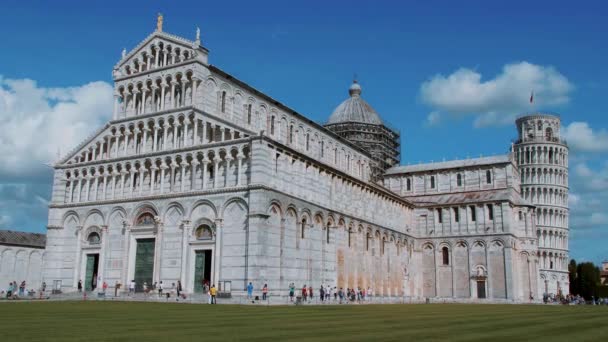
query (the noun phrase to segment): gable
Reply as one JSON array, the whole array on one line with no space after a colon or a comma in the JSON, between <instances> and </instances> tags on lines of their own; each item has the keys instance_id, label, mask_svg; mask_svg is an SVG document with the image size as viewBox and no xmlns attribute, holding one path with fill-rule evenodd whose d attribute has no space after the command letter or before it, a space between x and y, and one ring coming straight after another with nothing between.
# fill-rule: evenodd
<instances>
[{"instance_id":1,"label":"gable","mask_svg":"<svg viewBox=\"0 0 608 342\"><path fill-rule=\"evenodd\" d=\"M192 41L163 32L155 31L146 38L128 53L123 51L123 55L120 61L114 66L113 77L118 78L123 77L171 64L173 64L192 59L199 56L203 56L205 64L207 62L206 58L208 51L197 41Z\"/></svg>"},{"instance_id":2,"label":"gable","mask_svg":"<svg viewBox=\"0 0 608 342\"><path fill-rule=\"evenodd\" d=\"M76 163L76 157L81 157L92 148L97 148L103 142L108 140L103 137L108 135L112 136L111 128L109 123L108 123L94 132L90 137L86 139L76 147L63 158L58 161L55 166L70 165L83 162L84 159L80 160Z\"/></svg>"}]
</instances>

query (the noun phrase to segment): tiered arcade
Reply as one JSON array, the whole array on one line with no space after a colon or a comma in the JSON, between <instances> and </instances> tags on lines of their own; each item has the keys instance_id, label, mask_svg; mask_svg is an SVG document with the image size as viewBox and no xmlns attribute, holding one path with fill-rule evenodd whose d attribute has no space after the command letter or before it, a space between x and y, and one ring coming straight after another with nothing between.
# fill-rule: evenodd
<instances>
[{"instance_id":1,"label":"tiered arcade","mask_svg":"<svg viewBox=\"0 0 608 342\"><path fill-rule=\"evenodd\" d=\"M536 217L537 233L539 249L538 254L540 265L540 284L544 294L569 294L568 265L568 238L569 232L568 211L568 147L566 141L560 137L560 119L557 115L538 113L520 117L516 122L519 138L515 143L513 148L521 178L521 193L525 199L536 206Z\"/></svg>"}]
</instances>

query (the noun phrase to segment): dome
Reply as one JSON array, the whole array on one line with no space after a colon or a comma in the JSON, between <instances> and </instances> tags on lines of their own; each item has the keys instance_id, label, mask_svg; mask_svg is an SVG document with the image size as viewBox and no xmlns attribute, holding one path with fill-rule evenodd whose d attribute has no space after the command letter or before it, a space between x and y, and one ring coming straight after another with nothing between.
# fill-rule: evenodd
<instances>
[{"instance_id":1,"label":"dome","mask_svg":"<svg viewBox=\"0 0 608 342\"><path fill-rule=\"evenodd\" d=\"M383 122L375 110L364 100L360 96L362 91L361 87L355 80L349 89L350 97L340 104L331 115L327 123L328 125L340 123L352 122L377 125L383 125Z\"/></svg>"}]
</instances>

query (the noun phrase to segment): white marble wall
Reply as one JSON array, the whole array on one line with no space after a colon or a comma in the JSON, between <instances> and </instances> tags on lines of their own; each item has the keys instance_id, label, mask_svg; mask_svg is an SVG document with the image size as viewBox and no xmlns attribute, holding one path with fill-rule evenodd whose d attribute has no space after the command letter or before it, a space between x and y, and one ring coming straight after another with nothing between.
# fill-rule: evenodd
<instances>
[{"instance_id":1,"label":"white marble wall","mask_svg":"<svg viewBox=\"0 0 608 342\"><path fill-rule=\"evenodd\" d=\"M36 291L40 289L42 282L42 270L44 266L44 249L15 246L0 245L0 289L6 291L10 282L17 282L19 286L22 281L26 280L26 290L32 289Z\"/></svg>"}]
</instances>

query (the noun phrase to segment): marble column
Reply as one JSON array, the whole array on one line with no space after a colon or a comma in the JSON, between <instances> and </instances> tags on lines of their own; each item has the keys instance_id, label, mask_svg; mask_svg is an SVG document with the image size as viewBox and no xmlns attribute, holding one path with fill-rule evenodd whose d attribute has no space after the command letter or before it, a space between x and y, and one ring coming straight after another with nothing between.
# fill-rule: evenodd
<instances>
[{"instance_id":1,"label":"marble column","mask_svg":"<svg viewBox=\"0 0 608 342\"><path fill-rule=\"evenodd\" d=\"M153 164L150 168L150 195L154 195L155 181L156 171L158 168Z\"/></svg>"},{"instance_id":2,"label":"marble column","mask_svg":"<svg viewBox=\"0 0 608 342\"><path fill-rule=\"evenodd\" d=\"M190 164L191 164L191 190L196 190L196 168L199 164L198 160L194 159L193 159Z\"/></svg>"},{"instance_id":3,"label":"marble column","mask_svg":"<svg viewBox=\"0 0 608 342\"><path fill-rule=\"evenodd\" d=\"M159 128L157 123L155 123L153 129L154 133L153 140L152 152L156 152L157 150L158 131Z\"/></svg>"},{"instance_id":4,"label":"marble column","mask_svg":"<svg viewBox=\"0 0 608 342\"><path fill-rule=\"evenodd\" d=\"M207 171L209 162L210 161L205 158L203 158L202 163L201 174L202 172L202 188L203 190L206 189L207 185L207 181L206 176L207 178Z\"/></svg>"},{"instance_id":5,"label":"marble column","mask_svg":"<svg viewBox=\"0 0 608 342\"><path fill-rule=\"evenodd\" d=\"M188 233L191 229L191 221L185 220L181 224L182 234L182 241L181 260L180 264L181 268L180 275L180 280L183 288L187 286L187 278L186 280L187 272L187 268L188 238ZM189 289L193 292L193 289Z\"/></svg>"},{"instance_id":6,"label":"marble column","mask_svg":"<svg viewBox=\"0 0 608 342\"><path fill-rule=\"evenodd\" d=\"M161 169L161 173L160 188L160 194L163 194L164 192L165 173L168 166L164 163L166 162L162 162L160 169Z\"/></svg>"},{"instance_id":7,"label":"marble column","mask_svg":"<svg viewBox=\"0 0 608 342\"><path fill-rule=\"evenodd\" d=\"M181 169L180 189L180 192L184 192L185 182L185 176L186 168L188 165L188 164L185 160L180 163Z\"/></svg>"}]
</instances>

